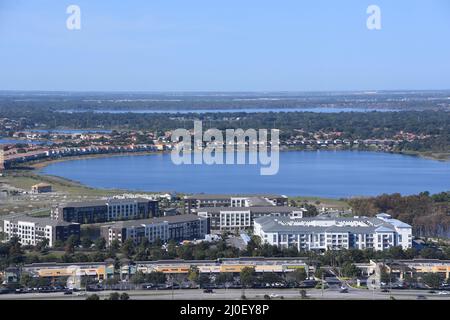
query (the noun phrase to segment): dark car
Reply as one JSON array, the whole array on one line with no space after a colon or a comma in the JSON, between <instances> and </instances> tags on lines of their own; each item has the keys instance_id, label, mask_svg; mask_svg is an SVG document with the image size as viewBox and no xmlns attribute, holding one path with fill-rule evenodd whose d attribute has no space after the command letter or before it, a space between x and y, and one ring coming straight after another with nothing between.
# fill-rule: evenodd
<instances>
[{"instance_id":1,"label":"dark car","mask_svg":"<svg viewBox=\"0 0 450 320\"><path fill-rule=\"evenodd\" d=\"M203 292L204 293L214 293L213 289L207 288L208 289L204 289Z\"/></svg>"},{"instance_id":2,"label":"dark car","mask_svg":"<svg viewBox=\"0 0 450 320\"><path fill-rule=\"evenodd\" d=\"M73 291L72 290L68 290L64 292L64 295L72 295L73 293Z\"/></svg>"},{"instance_id":3,"label":"dark car","mask_svg":"<svg viewBox=\"0 0 450 320\"><path fill-rule=\"evenodd\" d=\"M305 280L303 281L299 284L299 288L313 288L317 285L317 281L313 280Z\"/></svg>"},{"instance_id":4,"label":"dark car","mask_svg":"<svg viewBox=\"0 0 450 320\"><path fill-rule=\"evenodd\" d=\"M427 299L426 296L422 295L418 295L416 299L419 300L426 300Z\"/></svg>"},{"instance_id":5,"label":"dark car","mask_svg":"<svg viewBox=\"0 0 450 320\"><path fill-rule=\"evenodd\" d=\"M0 294L6 294L11 293L11 290L7 288L0 288Z\"/></svg>"}]
</instances>

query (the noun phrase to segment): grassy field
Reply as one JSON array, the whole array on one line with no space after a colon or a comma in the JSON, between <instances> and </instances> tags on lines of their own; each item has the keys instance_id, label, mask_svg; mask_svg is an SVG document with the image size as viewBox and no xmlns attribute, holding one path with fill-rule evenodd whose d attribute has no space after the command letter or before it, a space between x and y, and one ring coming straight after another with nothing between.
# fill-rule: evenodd
<instances>
[{"instance_id":1,"label":"grassy field","mask_svg":"<svg viewBox=\"0 0 450 320\"><path fill-rule=\"evenodd\" d=\"M0 189L6 189L15 188L29 192L32 186L39 183L48 183L52 185L53 191L51 194L41 194L37 195L20 193L20 196L11 198L7 201L0 202L0 214L5 214L25 212L37 217L44 217L50 215L50 208L55 204L68 201L78 201L111 196L132 192L128 190L112 189L100 189L87 187L77 182L58 177L42 175L38 174L36 170L28 169L8 170L4 176L0 178ZM316 197L312 197L296 196L288 199L296 201L298 206L305 202L320 207L339 209L345 209L349 208L348 204L345 200ZM150 192L138 192L145 194Z\"/></svg>"},{"instance_id":2,"label":"grassy field","mask_svg":"<svg viewBox=\"0 0 450 320\"><path fill-rule=\"evenodd\" d=\"M26 213L32 216L39 217L45 217L50 215L50 208L59 203L69 201L77 201L93 199L125 193L127 191L121 190L106 190L90 188L75 182L56 177L46 176L42 176L30 170L12 170L7 172L4 176L0 177L0 190L18 191L17 195L13 195L6 198L0 199L0 215L16 213ZM31 186L42 182L52 184L53 193L31 194Z\"/></svg>"},{"instance_id":3,"label":"grassy field","mask_svg":"<svg viewBox=\"0 0 450 320\"><path fill-rule=\"evenodd\" d=\"M401 154L408 155L416 156L431 160L448 161L450 160L450 153L439 153L430 151L424 152L404 151L405 152L401 152Z\"/></svg>"},{"instance_id":4,"label":"grassy field","mask_svg":"<svg viewBox=\"0 0 450 320\"><path fill-rule=\"evenodd\" d=\"M0 178L0 183L4 183L23 190L31 190L31 186L42 182L51 184L53 188L53 191L75 195L106 196L126 192L125 190L107 190L91 188L82 185L76 182L57 177L40 175L31 171L13 170L15 171L8 171L5 177Z\"/></svg>"},{"instance_id":5,"label":"grassy field","mask_svg":"<svg viewBox=\"0 0 450 320\"><path fill-rule=\"evenodd\" d=\"M317 197L310 197L298 196L296 197L289 197L290 200L293 200L297 202L307 202L307 203L321 206L329 208L344 209L346 209L350 207L346 201L342 199L332 199Z\"/></svg>"}]
</instances>

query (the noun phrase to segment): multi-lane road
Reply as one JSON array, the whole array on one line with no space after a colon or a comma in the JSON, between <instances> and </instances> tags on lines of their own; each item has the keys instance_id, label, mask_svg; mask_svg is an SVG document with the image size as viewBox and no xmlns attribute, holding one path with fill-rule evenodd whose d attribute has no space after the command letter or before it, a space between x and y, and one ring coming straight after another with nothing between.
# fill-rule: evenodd
<instances>
[{"instance_id":1,"label":"multi-lane road","mask_svg":"<svg viewBox=\"0 0 450 320\"><path fill-rule=\"evenodd\" d=\"M247 299L264 299L264 295L269 295L273 300L282 299L301 299L300 291L297 289L271 289L267 290L255 289L246 289L245 291L238 289L224 289L216 290L212 293L205 293L201 290L193 289L195 290L162 290L158 291L148 290L140 290L126 291L132 300L169 300L173 299L178 300L240 300L243 293ZM450 300L450 294L429 293L428 291L418 290L396 290L391 293L385 292L355 289L351 289L346 293L340 293L339 290L329 289L323 291L319 289L307 289L307 297L311 299L341 300L388 300L392 298L399 300L416 300L419 296L423 296L429 300ZM6 294L0 295L0 299L19 300L83 300L87 298L85 293L76 292L71 295L65 295L62 293L39 293L17 294ZM94 292L102 299L107 298L112 291L102 291L100 292ZM92 294L92 292L88 292L87 294Z\"/></svg>"}]
</instances>

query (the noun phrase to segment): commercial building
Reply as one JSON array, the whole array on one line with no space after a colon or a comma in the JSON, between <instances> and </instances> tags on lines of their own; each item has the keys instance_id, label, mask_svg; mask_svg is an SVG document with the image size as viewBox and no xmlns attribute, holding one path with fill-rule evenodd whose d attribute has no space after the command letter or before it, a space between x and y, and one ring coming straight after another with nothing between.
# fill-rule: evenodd
<instances>
[{"instance_id":1,"label":"commercial building","mask_svg":"<svg viewBox=\"0 0 450 320\"><path fill-rule=\"evenodd\" d=\"M114 263L108 262L101 262L71 263L58 263L53 262L49 263L36 263L24 265L22 269L22 273L27 273L34 277L47 278L72 277L72 281L80 280L80 277L86 276L98 280L102 280L110 278L114 276Z\"/></svg>"},{"instance_id":2,"label":"commercial building","mask_svg":"<svg viewBox=\"0 0 450 320\"><path fill-rule=\"evenodd\" d=\"M212 260L169 260L125 262L121 263L120 268L115 268L114 261L77 263L36 263L24 265L22 269L22 273L27 273L34 277L49 278L69 277L70 282L71 281L80 283L82 277L89 277L100 280L112 278L118 270L122 279L139 272L146 274L153 272L160 272L173 275L180 274L188 274L192 267L196 267L200 273L208 274L229 273L239 273L242 269L247 267L254 268L256 273L272 272L279 273L290 273L297 269L303 269L307 272L314 272L313 267L307 265L305 258L294 258L286 257L280 258L246 257L244 258L231 258Z\"/></svg>"},{"instance_id":3,"label":"commercial building","mask_svg":"<svg viewBox=\"0 0 450 320\"><path fill-rule=\"evenodd\" d=\"M53 208L51 216L53 219L61 221L75 222L83 224L94 223L99 223L111 221L142 219L147 219L153 217L158 216L159 208L157 200L151 200L140 198L118 199L111 198L113 199L84 202L76 202L61 204Z\"/></svg>"},{"instance_id":4,"label":"commercial building","mask_svg":"<svg viewBox=\"0 0 450 320\"><path fill-rule=\"evenodd\" d=\"M354 264L362 271L362 273L367 275L378 274L381 272L381 268L384 268L386 272L394 275L403 280L407 274L412 277L430 273L439 274L444 279L450 279L450 260L426 259L396 260L386 259L384 260L372 260L368 263L358 263Z\"/></svg>"},{"instance_id":5,"label":"commercial building","mask_svg":"<svg viewBox=\"0 0 450 320\"><path fill-rule=\"evenodd\" d=\"M2 171L5 170L5 161L4 150L2 146L0 146L0 175Z\"/></svg>"},{"instance_id":6,"label":"commercial building","mask_svg":"<svg viewBox=\"0 0 450 320\"><path fill-rule=\"evenodd\" d=\"M57 240L64 241L73 235L79 238L80 236L80 225L75 223L71 223L44 218L39 218L22 215L23 216L15 215L17 216L3 217L1 221L3 226L2 229L6 237L5 241L8 241L15 236L19 238L22 245L37 245L44 239L48 239L48 244L51 248Z\"/></svg>"},{"instance_id":7,"label":"commercial building","mask_svg":"<svg viewBox=\"0 0 450 320\"><path fill-rule=\"evenodd\" d=\"M425 259L416 259L412 260L397 260L398 263L403 264L412 269L417 273L436 273L440 274L448 280L450 277L450 260Z\"/></svg>"},{"instance_id":8,"label":"commercial building","mask_svg":"<svg viewBox=\"0 0 450 320\"><path fill-rule=\"evenodd\" d=\"M37 194L41 193L45 193L52 192L52 186L48 184L44 183L38 183L40 184L33 185L31 188L32 193L37 193Z\"/></svg>"},{"instance_id":9,"label":"commercial building","mask_svg":"<svg viewBox=\"0 0 450 320\"><path fill-rule=\"evenodd\" d=\"M135 264L135 271L139 271L144 273L148 273L157 271L167 274L188 274L192 267L196 267L200 273L210 274L219 273L240 273L245 268L254 268L256 273L272 272L279 273L291 272L297 269L302 268L309 272L309 267L302 258L293 258L289 257L277 258L251 257L247 258L229 258L214 260L172 260L150 261L137 261Z\"/></svg>"},{"instance_id":10,"label":"commercial building","mask_svg":"<svg viewBox=\"0 0 450 320\"><path fill-rule=\"evenodd\" d=\"M380 214L373 218L363 217L343 218L316 217L310 218L269 217L263 217L255 220L254 227L254 233L261 238L262 242L282 247L288 247L295 246L299 251L316 250L322 251L344 249L373 249L379 251L385 250L394 246L401 246L403 249L412 248L412 226L392 218L386 214Z\"/></svg>"},{"instance_id":11,"label":"commercial building","mask_svg":"<svg viewBox=\"0 0 450 320\"><path fill-rule=\"evenodd\" d=\"M288 206L288 200L287 196L281 195L215 195L202 194L198 195L185 196L183 199L184 201L184 207L185 213L193 213L194 208L195 209L217 207L241 207L264 206Z\"/></svg>"},{"instance_id":12,"label":"commercial building","mask_svg":"<svg viewBox=\"0 0 450 320\"><path fill-rule=\"evenodd\" d=\"M283 206L254 206L250 207L205 207L193 210L198 216L208 218L210 219L211 229L216 230L237 231L253 227L253 223L255 219L265 216L284 217L302 217L306 209L302 208Z\"/></svg>"},{"instance_id":13,"label":"commercial building","mask_svg":"<svg viewBox=\"0 0 450 320\"><path fill-rule=\"evenodd\" d=\"M128 239L132 239L136 243L140 243L145 238L150 242L154 242L158 239L164 242L171 240L180 241L186 240L203 239L210 231L209 219L192 215L179 215L175 216L169 216L143 220L117 222L110 224L101 227L101 234L110 246L112 241L117 240L123 242Z\"/></svg>"}]
</instances>

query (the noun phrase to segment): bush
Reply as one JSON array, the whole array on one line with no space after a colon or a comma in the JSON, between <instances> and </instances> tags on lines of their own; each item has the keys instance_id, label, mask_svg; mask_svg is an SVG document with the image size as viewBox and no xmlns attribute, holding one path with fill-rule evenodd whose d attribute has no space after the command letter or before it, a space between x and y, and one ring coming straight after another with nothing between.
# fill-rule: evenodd
<instances>
[{"instance_id":1,"label":"bush","mask_svg":"<svg viewBox=\"0 0 450 320\"><path fill-rule=\"evenodd\" d=\"M124 292L124 294L123 292L120 296L120 300L129 300L130 298L128 294Z\"/></svg>"},{"instance_id":2,"label":"bush","mask_svg":"<svg viewBox=\"0 0 450 320\"><path fill-rule=\"evenodd\" d=\"M93 295L89 295L86 299L87 300L100 300L99 296L96 294L91 294Z\"/></svg>"},{"instance_id":3,"label":"bush","mask_svg":"<svg viewBox=\"0 0 450 320\"><path fill-rule=\"evenodd\" d=\"M112 292L114 293L110 293L109 298L109 300L119 300L120 298L120 294L117 292Z\"/></svg>"},{"instance_id":4,"label":"bush","mask_svg":"<svg viewBox=\"0 0 450 320\"><path fill-rule=\"evenodd\" d=\"M303 299L307 298L307 294L306 290L302 289L301 291L300 289L300 295L302 299Z\"/></svg>"}]
</instances>

